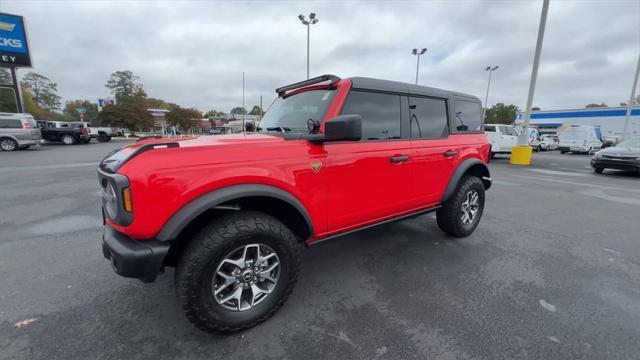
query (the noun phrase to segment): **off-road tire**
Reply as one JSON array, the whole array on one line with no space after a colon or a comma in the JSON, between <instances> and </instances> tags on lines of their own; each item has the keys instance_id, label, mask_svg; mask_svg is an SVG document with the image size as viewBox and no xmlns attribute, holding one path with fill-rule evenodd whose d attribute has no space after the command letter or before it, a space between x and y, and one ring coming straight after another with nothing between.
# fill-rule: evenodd
<instances>
[{"instance_id":1,"label":"off-road tire","mask_svg":"<svg viewBox=\"0 0 640 360\"><path fill-rule=\"evenodd\" d=\"M231 333L241 331L257 325L270 317L284 304L295 286L301 266L300 245L295 235L281 222L265 213L254 211L238 211L219 217L205 226L192 238L180 257L175 274L176 292L186 317L198 328L206 332L221 333ZM217 267L221 260L236 248L253 243L265 244L276 252L279 259L281 268L277 284L267 298L250 309L238 312L226 309L217 303L211 290L212 281Z\"/></svg>"},{"instance_id":2,"label":"off-road tire","mask_svg":"<svg viewBox=\"0 0 640 360\"><path fill-rule=\"evenodd\" d=\"M470 235L476 228L482 216L484 207L485 197L485 190L484 185L481 179L475 176L465 175L460 181L455 191L436 213L437 223L440 229L449 234L456 237L464 237ZM461 208L467 194L472 190L477 191L479 198L479 208L478 212L470 224L464 224L461 218Z\"/></svg>"}]
</instances>

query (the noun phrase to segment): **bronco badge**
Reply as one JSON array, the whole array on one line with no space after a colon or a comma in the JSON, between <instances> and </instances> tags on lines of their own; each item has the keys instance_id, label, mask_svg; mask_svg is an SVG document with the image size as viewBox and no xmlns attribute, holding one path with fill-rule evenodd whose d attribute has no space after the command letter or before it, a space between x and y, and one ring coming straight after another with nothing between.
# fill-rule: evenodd
<instances>
[{"instance_id":1,"label":"bronco badge","mask_svg":"<svg viewBox=\"0 0 640 360\"><path fill-rule=\"evenodd\" d=\"M322 162L318 161L313 161L311 164L311 168L313 169L315 173L318 173L320 170L322 166Z\"/></svg>"}]
</instances>

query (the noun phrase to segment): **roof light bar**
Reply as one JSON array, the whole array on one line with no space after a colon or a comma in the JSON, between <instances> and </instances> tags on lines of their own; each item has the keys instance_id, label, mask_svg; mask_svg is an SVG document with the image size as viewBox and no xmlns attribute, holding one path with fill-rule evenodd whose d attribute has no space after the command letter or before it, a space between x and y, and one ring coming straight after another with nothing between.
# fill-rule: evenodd
<instances>
[{"instance_id":1,"label":"roof light bar","mask_svg":"<svg viewBox=\"0 0 640 360\"><path fill-rule=\"evenodd\" d=\"M331 81L332 84L341 80L338 76L326 74L318 77L296 83L278 88L276 89L276 93L280 96L286 92L292 90L304 87L323 82L327 81Z\"/></svg>"}]
</instances>

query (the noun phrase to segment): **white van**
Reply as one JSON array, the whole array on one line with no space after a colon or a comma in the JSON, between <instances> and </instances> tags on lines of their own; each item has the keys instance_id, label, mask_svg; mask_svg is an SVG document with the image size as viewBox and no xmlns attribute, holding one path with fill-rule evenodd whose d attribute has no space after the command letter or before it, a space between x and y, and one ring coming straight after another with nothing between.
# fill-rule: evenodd
<instances>
[{"instance_id":1,"label":"white van","mask_svg":"<svg viewBox=\"0 0 640 360\"><path fill-rule=\"evenodd\" d=\"M602 143L599 136L599 129L592 126L585 126L573 125L560 132L559 137L559 149L562 154L569 152L590 153L598 150L602 148Z\"/></svg>"},{"instance_id":2,"label":"white van","mask_svg":"<svg viewBox=\"0 0 640 360\"><path fill-rule=\"evenodd\" d=\"M491 158L496 154L509 154L512 152L512 148L517 145L518 135L515 129L509 125L497 124L484 124L484 131L491 145Z\"/></svg>"}]
</instances>

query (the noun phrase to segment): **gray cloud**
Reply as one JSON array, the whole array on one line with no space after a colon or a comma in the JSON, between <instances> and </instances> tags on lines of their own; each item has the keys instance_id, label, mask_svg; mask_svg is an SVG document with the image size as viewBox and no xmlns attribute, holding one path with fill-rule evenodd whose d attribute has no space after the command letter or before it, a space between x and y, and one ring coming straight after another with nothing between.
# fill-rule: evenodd
<instances>
[{"instance_id":1,"label":"gray cloud","mask_svg":"<svg viewBox=\"0 0 640 360\"><path fill-rule=\"evenodd\" d=\"M483 97L486 85L485 65L499 64L500 68L493 76L489 104L504 102L524 107L542 2L471 1L423 2L172 2L20 1L2 0L2 11L26 16L36 71L45 74L57 82L63 99L85 98L92 99L108 94L103 84L114 70L129 69L141 77L149 95L203 110L214 108L226 111L240 104L242 71L246 71L246 106L257 104L262 94L266 105L275 97L274 88L305 78L306 31L296 18L297 14L315 11L321 21L311 29L311 75L330 73L342 76L369 76L409 82L414 80L416 58L408 52L414 47L427 47L429 52L421 59L420 82L426 85L461 91ZM550 10L534 104L545 109L582 107L587 103L604 101L612 105L627 99L640 46L640 1L551 1Z\"/></svg>"}]
</instances>

